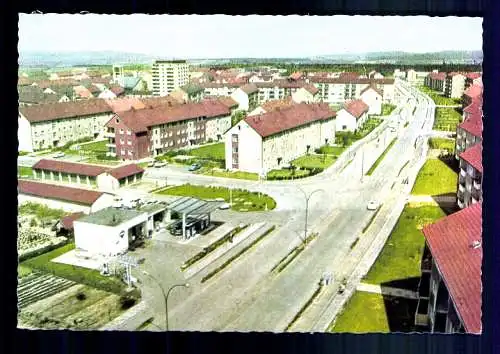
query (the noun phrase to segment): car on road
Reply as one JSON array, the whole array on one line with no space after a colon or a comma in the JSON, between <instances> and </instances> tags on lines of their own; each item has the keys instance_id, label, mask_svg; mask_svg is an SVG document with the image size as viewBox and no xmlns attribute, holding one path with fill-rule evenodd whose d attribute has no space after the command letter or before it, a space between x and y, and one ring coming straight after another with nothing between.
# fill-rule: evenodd
<instances>
[{"instance_id":1,"label":"car on road","mask_svg":"<svg viewBox=\"0 0 500 354\"><path fill-rule=\"evenodd\" d=\"M147 167L154 167L156 162L154 161L150 161L149 163L148 161Z\"/></svg>"},{"instance_id":2,"label":"car on road","mask_svg":"<svg viewBox=\"0 0 500 354\"><path fill-rule=\"evenodd\" d=\"M154 167L157 168L165 167L167 164L167 162L163 161L158 161L154 163Z\"/></svg>"},{"instance_id":3,"label":"car on road","mask_svg":"<svg viewBox=\"0 0 500 354\"><path fill-rule=\"evenodd\" d=\"M367 207L368 210L377 210L379 208L380 204L378 201L372 200L368 202Z\"/></svg>"},{"instance_id":4,"label":"car on road","mask_svg":"<svg viewBox=\"0 0 500 354\"><path fill-rule=\"evenodd\" d=\"M231 207L229 203L224 203L220 205L219 208L221 210L226 210L231 208L229 207Z\"/></svg>"},{"instance_id":5,"label":"car on road","mask_svg":"<svg viewBox=\"0 0 500 354\"><path fill-rule=\"evenodd\" d=\"M61 158L65 156L65 153L63 152L60 152L56 153L54 156L53 154L53 158Z\"/></svg>"},{"instance_id":6,"label":"car on road","mask_svg":"<svg viewBox=\"0 0 500 354\"><path fill-rule=\"evenodd\" d=\"M202 166L198 163L195 163L191 165L190 166L188 169L188 171L195 171L200 169L201 167Z\"/></svg>"}]
</instances>

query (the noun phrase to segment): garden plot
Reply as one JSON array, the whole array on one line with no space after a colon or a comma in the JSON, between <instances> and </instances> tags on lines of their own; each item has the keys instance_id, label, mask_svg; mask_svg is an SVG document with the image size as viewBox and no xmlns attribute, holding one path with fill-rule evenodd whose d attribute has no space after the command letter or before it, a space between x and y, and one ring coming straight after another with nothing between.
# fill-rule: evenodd
<instances>
[{"instance_id":1,"label":"garden plot","mask_svg":"<svg viewBox=\"0 0 500 354\"><path fill-rule=\"evenodd\" d=\"M66 279L53 276L53 275L36 272L21 279L18 285L18 306L21 308L25 307L40 300L47 298L73 286L76 283Z\"/></svg>"},{"instance_id":2,"label":"garden plot","mask_svg":"<svg viewBox=\"0 0 500 354\"><path fill-rule=\"evenodd\" d=\"M49 250L64 244L68 241L66 237L57 237L54 233L48 234L43 229L31 228L26 228L24 229L19 229L18 233L17 244L18 254L21 259L29 257L29 255L38 253L42 250L45 249Z\"/></svg>"}]
</instances>

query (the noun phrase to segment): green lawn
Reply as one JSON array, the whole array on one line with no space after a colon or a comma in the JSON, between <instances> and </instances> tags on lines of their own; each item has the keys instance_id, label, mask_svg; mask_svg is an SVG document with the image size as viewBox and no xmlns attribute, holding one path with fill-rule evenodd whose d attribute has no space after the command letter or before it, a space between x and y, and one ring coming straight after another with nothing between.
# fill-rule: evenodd
<instances>
[{"instance_id":1,"label":"green lawn","mask_svg":"<svg viewBox=\"0 0 500 354\"><path fill-rule=\"evenodd\" d=\"M18 213L21 215L33 215L40 219L59 219L68 214L69 213L61 209L54 209L50 208L45 205L31 202L27 202L22 204L18 206Z\"/></svg>"},{"instance_id":2,"label":"green lawn","mask_svg":"<svg viewBox=\"0 0 500 354\"><path fill-rule=\"evenodd\" d=\"M388 104L382 104L382 116L387 116L391 114L397 106L396 105Z\"/></svg>"},{"instance_id":3,"label":"green lawn","mask_svg":"<svg viewBox=\"0 0 500 354\"><path fill-rule=\"evenodd\" d=\"M445 138L431 138L428 140L429 146L432 149L446 150L450 153L454 153L455 149L455 143L456 143L455 139Z\"/></svg>"},{"instance_id":4,"label":"green lawn","mask_svg":"<svg viewBox=\"0 0 500 354\"><path fill-rule=\"evenodd\" d=\"M395 138L384 151L379 157L368 171L366 174L367 175L372 175L375 170L393 146L397 140L396 138Z\"/></svg>"},{"instance_id":5,"label":"green lawn","mask_svg":"<svg viewBox=\"0 0 500 354\"><path fill-rule=\"evenodd\" d=\"M33 273L33 270L30 268L24 265L20 264L18 264L18 278L22 278L29 275Z\"/></svg>"},{"instance_id":6,"label":"green lawn","mask_svg":"<svg viewBox=\"0 0 500 354\"><path fill-rule=\"evenodd\" d=\"M373 332L384 333L390 332L389 325L384 300L382 295L378 294L356 291L347 303L343 311L338 316L335 324L328 329L329 332L342 333L342 332L359 333Z\"/></svg>"},{"instance_id":7,"label":"green lawn","mask_svg":"<svg viewBox=\"0 0 500 354\"><path fill-rule=\"evenodd\" d=\"M380 284L393 281L407 279L416 277L420 277L420 265L423 249L425 243L421 228L427 224L431 223L444 216L445 212L439 206L430 206L412 207L406 206L398 220L383 249L371 269L362 281L373 284Z\"/></svg>"},{"instance_id":8,"label":"green lawn","mask_svg":"<svg viewBox=\"0 0 500 354\"><path fill-rule=\"evenodd\" d=\"M436 108L435 119L433 129L437 130L446 131L451 131L455 132L457 125L462 121L462 116L459 111L454 108L441 108Z\"/></svg>"},{"instance_id":9,"label":"green lawn","mask_svg":"<svg viewBox=\"0 0 500 354\"><path fill-rule=\"evenodd\" d=\"M232 189L232 209L236 211L259 211L270 210L274 209L276 206L276 202L270 197L266 195L239 189ZM156 192L159 194L192 197L202 199L209 199L224 198L225 202L230 202L230 189L223 187L202 186L198 185L185 184L178 186L172 187Z\"/></svg>"},{"instance_id":10,"label":"green lawn","mask_svg":"<svg viewBox=\"0 0 500 354\"><path fill-rule=\"evenodd\" d=\"M304 155L290 162L290 164L297 167L306 168L320 168L324 169L332 165L336 158L335 156L329 155Z\"/></svg>"},{"instance_id":11,"label":"green lawn","mask_svg":"<svg viewBox=\"0 0 500 354\"><path fill-rule=\"evenodd\" d=\"M33 177L32 167L19 166L18 167L18 176L26 176Z\"/></svg>"},{"instance_id":12,"label":"green lawn","mask_svg":"<svg viewBox=\"0 0 500 354\"><path fill-rule=\"evenodd\" d=\"M449 106L460 105L461 103L461 99L459 98L454 98L454 99L446 97L441 93L424 86L419 87L419 88L422 92L426 94L433 99L436 105Z\"/></svg>"},{"instance_id":13,"label":"green lawn","mask_svg":"<svg viewBox=\"0 0 500 354\"><path fill-rule=\"evenodd\" d=\"M209 168L202 168L200 174L217 177L221 177L238 179L253 180L258 180L258 175L257 173L253 173L241 171L223 171L215 169Z\"/></svg>"},{"instance_id":14,"label":"green lawn","mask_svg":"<svg viewBox=\"0 0 500 354\"><path fill-rule=\"evenodd\" d=\"M100 140L102 141L91 142L93 143L88 143L80 145L80 149L86 152L103 153L104 151L104 153L108 151L108 147L107 149L106 145L108 142L108 140Z\"/></svg>"},{"instance_id":15,"label":"green lawn","mask_svg":"<svg viewBox=\"0 0 500 354\"><path fill-rule=\"evenodd\" d=\"M321 154L325 153L330 155L339 156L346 150L346 147L338 146L323 146L318 149L317 153Z\"/></svg>"},{"instance_id":16,"label":"green lawn","mask_svg":"<svg viewBox=\"0 0 500 354\"><path fill-rule=\"evenodd\" d=\"M352 144L357 141L365 137L375 129L375 128L382 123L383 119L373 117L369 117L364 124L356 133L350 132L337 132L335 138L337 144L341 145L344 149Z\"/></svg>"},{"instance_id":17,"label":"green lawn","mask_svg":"<svg viewBox=\"0 0 500 354\"><path fill-rule=\"evenodd\" d=\"M106 165L111 166L115 166L121 163L121 161L117 160L107 160L92 158L86 160L83 162L90 164Z\"/></svg>"},{"instance_id":18,"label":"green lawn","mask_svg":"<svg viewBox=\"0 0 500 354\"><path fill-rule=\"evenodd\" d=\"M75 244L71 243L47 253L41 255L27 260L21 263L20 266L45 272L83 284L117 294L121 294L127 285L117 278L113 277L103 277L98 270L93 270L81 267L58 263L52 262L51 260L75 248Z\"/></svg>"},{"instance_id":19,"label":"green lawn","mask_svg":"<svg viewBox=\"0 0 500 354\"><path fill-rule=\"evenodd\" d=\"M414 186L412 192L415 195L438 195L456 192L458 174L445 163L438 159L428 159L419 172Z\"/></svg>"},{"instance_id":20,"label":"green lawn","mask_svg":"<svg viewBox=\"0 0 500 354\"><path fill-rule=\"evenodd\" d=\"M277 170L272 170L267 173L267 179L271 180L278 179L291 179L292 175L293 175L294 178L299 178L304 177L309 175L311 173L307 170L296 170L292 173L292 169L275 169Z\"/></svg>"},{"instance_id":21,"label":"green lawn","mask_svg":"<svg viewBox=\"0 0 500 354\"><path fill-rule=\"evenodd\" d=\"M200 158L214 160L225 160L225 143L215 143L217 144L212 144L189 150L189 154Z\"/></svg>"}]
</instances>

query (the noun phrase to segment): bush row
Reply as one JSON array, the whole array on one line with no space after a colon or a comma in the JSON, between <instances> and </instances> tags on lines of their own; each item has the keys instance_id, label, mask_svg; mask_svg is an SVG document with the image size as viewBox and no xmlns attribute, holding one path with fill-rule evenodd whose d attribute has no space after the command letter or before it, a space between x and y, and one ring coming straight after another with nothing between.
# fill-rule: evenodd
<instances>
[{"instance_id":1,"label":"bush row","mask_svg":"<svg viewBox=\"0 0 500 354\"><path fill-rule=\"evenodd\" d=\"M308 171L309 173L305 175L299 175L279 176L269 176L265 179L270 180L287 180L298 179L312 176L320 173L324 171L324 169L322 168L303 168L303 169Z\"/></svg>"}]
</instances>

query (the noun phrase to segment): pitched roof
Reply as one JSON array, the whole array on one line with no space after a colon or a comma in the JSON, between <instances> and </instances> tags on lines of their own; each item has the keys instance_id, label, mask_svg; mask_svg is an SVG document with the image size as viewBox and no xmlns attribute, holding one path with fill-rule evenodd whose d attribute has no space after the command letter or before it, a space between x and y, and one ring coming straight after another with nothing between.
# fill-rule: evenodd
<instances>
[{"instance_id":1,"label":"pitched roof","mask_svg":"<svg viewBox=\"0 0 500 354\"><path fill-rule=\"evenodd\" d=\"M482 143L478 143L470 147L463 152L459 155L459 158L464 160L468 163L475 169L481 173L483 172L482 159Z\"/></svg>"},{"instance_id":2,"label":"pitched roof","mask_svg":"<svg viewBox=\"0 0 500 354\"><path fill-rule=\"evenodd\" d=\"M482 119L476 115L473 115L469 118L468 118L463 122L458 125L458 127L464 130L477 137L483 138L482 137L482 132L483 128Z\"/></svg>"},{"instance_id":3,"label":"pitched roof","mask_svg":"<svg viewBox=\"0 0 500 354\"><path fill-rule=\"evenodd\" d=\"M78 80L72 79L61 79L59 80L43 80L33 81L37 84L36 85L44 89L49 87L54 89L55 91L55 87L64 86L76 86L80 84Z\"/></svg>"},{"instance_id":4,"label":"pitched roof","mask_svg":"<svg viewBox=\"0 0 500 354\"><path fill-rule=\"evenodd\" d=\"M108 170L107 172L112 176L119 180L120 179L138 174L144 172L144 169L139 166L140 165L134 164L126 164L128 165L124 165Z\"/></svg>"},{"instance_id":5,"label":"pitched roof","mask_svg":"<svg viewBox=\"0 0 500 354\"><path fill-rule=\"evenodd\" d=\"M274 111L274 110L288 107L294 105L295 103L291 98L291 96L286 97L288 98L276 100L271 100L267 101L260 106L263 109L267 112L269 112Z\"/></svg>"},{"instance_id":6,"label":"pitched roof","mask_svg":"<svg viewBox=\"0 0 500 354\"><path fill-rule=\"evenodd\" d=\"M20 86L18 88L19 102L24 103L38 104L45 103L53 103L58 102L59 98L57 94L52 94L44 93L42 88L35 86Z\"/></svg>"},{"instance_id":7,"label":"pitched roof","mask_svg":"<svg viewBox=\"0 0 500 354\"><path fill-rule=\"evenodd\" d=\"M111 108L114 113L118 112L127 111L133 108L136 109L141 109L146 108L146 106L140 99L131 97L125 97L123 98L107 99L106 102Z\"/></svg>"},{"instance_id":8,"label":"pitched roof","mask_svg":"<svg viewBox=\"0 0 500 354\"><path fill-rule=\"evenodd\" d=\"M56 160L42 159L32 166L33 169L41 169L49 171L76 174L87 176L95 177L109 170L105 167L96 165L86 164L71 162Z\"/></svg>"},{"instance_id":9,"label":"pitched roof","mask_svg":"<svg viewBox=\"0 0 500 354\"><path fill-rule=\"evenodd\" d=\"M479 96L482 95L483 89L483 87L479 85L471 85L470 87L465 90L464 95L465 95L471 98L474 98Z\"/></svg>"},{"instance_id":10,"label":"pitched roof","mask_svg":"<svg viewBox=\"0 0 500 354\"><path fill-rule=\"evenodd\" d=\"M173 106L181 104L178 100L171 96L162 96L160 97L155 97L141 98L142 103L148 108L154 108L162 106Z\"/></svg>"},{"instance_id":11,"label":"pitched roof","mask_svg":"<svg viewBox=\"0 0 500 354\"><path fill-rule=\"evenodd\" d=\"M204 88L199 85L193 83L189 83L185 85L180 87L183 91L189 95L196 94L204 91Z\"/></svg>"},{"instance_id":12,"label":"pitched roof","mask_svg":"<svg viewBox=\"0 0 500 354\"><path fill-rule=\"evenodd\" d=\"M248 95L253 93L258 92L258 88L255 84L251 83L250 84L246 84L240 87L240 89Z\"/></svg>"},{"instance_id":13,"label":"pitched roof","mask_svg":"<svg viewBox=\"0 0 500 354\"><path fill-rule=\"evenodd\" d=\"M336 112L330 109L327 104L296 104L289 107L258 115L252 116L248 116L244 121L258 133L263 138L271 136L275 134L295 128L317 121L332 118L336 116Z\"/></svg>"},{"instance_id":14,"label":"pitched roof","mask_svg":"<svg viewBox=\"0 0 500 354\"><path fill-rule=\"evenodd\" d=\"M216 100L220 102L222 104L229 108L233 108L238 106L238 104L235 100L228 96L206 96L205 95L204 100Z\"/></svg>"},{"instance_id":15,"label":"pitched roof","mask_svg":"<svg viewBox=\"0 0 500 354\"><path fill-rule=\"evenodd\" d=\"M466 332L477 334L481 332L481 302L482 287L481 278L482 246L474 249L473 242L482 242L482 203L476 203L469 207L443 218L432 224L425 226L422 231L425 237L433 258L442 276L452 300L465 328Z\"/></svg>"},{"instance_id":16,"label":"pitched roof","mask_svg":"<svg viewBox=\"0 0 500 354\"><path fill-rule=\"evenodd\" d=\"M472 79L472 80L480 78L482 76L481 73L475 72L470 72L465 75L467 79Z\"/></svg>"},{"instance_id":17,"label":"pitched roof","mask_svg":"<svg viewBox=\"0 0 500 354\"><path fill-rule=\"evenodd\" d=\"M288 77L294 80L300 80L302 78L303 74L302 72L295 72L293 73Z\"/></svg>"},{"instance_id":18,"label":"pitched roof","mask_svg":"<svg viewBox=\"0 0 500 354\"><path fill-rule=\"evenodd\" d=\"M139 83L141 79L139 77L127 76L122 76L124 77L120 77L118 80L119 85L125 88L132 89L136 87Z\"/></svg>"},{"instance_id":19,"label":"pitched roof","mask_svg":"<svg viewBox=\"0 0 500 354\"><path fill-rule=\"evenodd\" d=\"M438 73L432 72L427 76L430 78L434 80L438 80L442 81L446 79L446 73L442 72L436 72Z\"/></svg>"},{"instance_id":20,"label":"pitched roof","mask_svg":"<svg viewBox=\"0 0 500 354\"><path fill-rule=\"evenodd\" d=\"M112 92L117 96L118 96L124 93L125 91L123 87L115 85L110 88L111 93Z\"/></svg>"},{"instance_id":21,"label":"pitched roof","mask_svg":"<svg viewBox=\"0 0 500 354\"><path fill-rule=\"evenodd\" d=\"M319 91L319 89L315 87L315 86L311 84L308 84L303 87L306 91L307 91L313 95L317 94Z\"/></svg>"},{"instance_id":22,"label":"pitched roof","mask_svg":"<svg viewBox=\"0 0 500 354\"><path fill-rule=\"evenodd\" d=\"M31 85L33 82L33 80L29 78L21 76L19 77L18 78L18 86L22 86Z\"/></svg>"},{"instance_id":23,"label":"pitched roof","mask_svg":"<svg viewBox=\"0 0 500 354\"><path fill-rule=\"evenodd\" d=\"M51 184L24 180L18 180L18 192L24 194L45 198L61 200L90 206L100 197L105 193L95 191Z\"/></svg>"},{"instance_id":24,"label":"pitched roof","mask_svg":"<svg viewBox=\"0 0 500 354\"><path fill-rule=\"evenodd\" d=\"M111 113L113 111L108 104L102 99L93 99L89 100L55 103L24 107L20 107L20 112L28 121L33 122L51 121L56 119L69 118L97 114Z\"/></svg>"},{"instance_id":25,"label":"pitched roof","mask_svg":"<svg viewBox=\"0 0 500 354\"><path fill-rule=\"evenodd\" d=\"M206 100L198 103L189 103L171 106L159 106L155 108L149 108L138 110L133 110L117 113L117 115L127 127L136 133L146 131L148 127L167 123L180 121L202 117L208 118L231 114L229 108L218 100Z\"/></svg>"},{"instance_id":26,"label":"pitched roof","mask_svg":"<svg viewBox=\"0 0 500 354\"><path fill-rule=\"evenodd\" d=\"M355 72L343 72L339 74L339 78L341 79L345 79L354 80L359 78L360 76L360 74Z\"/></svg>"},{"instance_id":27,"label":"pitched roof","mask_svg":"<svg viewBox=\"0 0 500 354\"><path fill-rule=\"evenodd\" d=\"M89 89L88 89L84 86L79 85L81 86L76 86L73 88L76 94L81 97L84 98L89 98L93 97L93 96Z\"/></svg>"},{"instance_id":28,"label":"pitched roof","mask_svg":"<svg viewBox=\"0 0 500 354\"><path fill-rule=\"evenodd\" d=\"M383 95L382 91L378 89L375 85L371 84L370 85L363 89L360 93L361 95L371 89L372 90L379 94L380 96L384 96Z\"/></svg>"},{"instance_id":29,"label":"pitched roof","mask_svg":"<svg viewBox=\"0 0 500 354\"><path fill-rule=\"evenodd\" d=\"M283 88L300 88L304 87L307 83L303 80L291 81L284 79L278 79L268 82L261 82L253 83L259 88L272 88L276 87Z\"/></svg>"},{"instance_id":30,"label":"pitched roof","mask_svg":"<svg viewBox=\"0 0 500 354\"><path fill-rule=\"evenodd\" d=\"M85 215L83 212L77 212L68 215L64 217L60 220L60 223L63 228L67 230L72 230L73 228L73 223L76 219L77 220Z\"/></svg>"},{"instance_id":31,"label":"pitched roof","mask_svg":"<svg viewBox=\"0 0 500 354\"><path fill-rule=\"evenodd\" d=\"M364 113L368 112L369 108L369 106L361 100L360 99L356 100L353 100L345 102L342 108L357 119L361 117Z\"/></svg>"},{"instance_id":32,"label":"pitched roof","mask_svg":"<svg viewBox=\"0 0 500 354\"><path fill-rule=\"evenodd\" d=\"M321 83L344 84L384 84L394 84L395 79L391 78L383 78L379 79L369 78L365 78L343 77L334 78L326 77L314 76L310 78L310 82Z\"/></svg>"}]
</instances>

